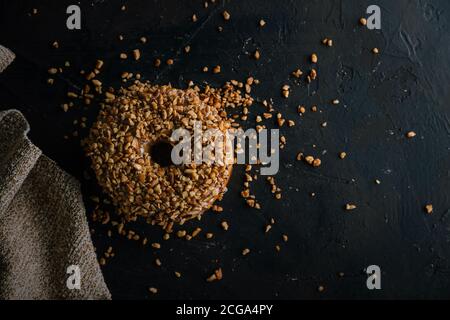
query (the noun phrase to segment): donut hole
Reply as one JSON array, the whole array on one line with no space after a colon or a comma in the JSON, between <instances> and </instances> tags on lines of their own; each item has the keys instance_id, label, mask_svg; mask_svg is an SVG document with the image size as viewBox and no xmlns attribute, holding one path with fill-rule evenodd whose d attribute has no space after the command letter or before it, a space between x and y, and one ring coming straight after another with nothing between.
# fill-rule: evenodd
<instances>
[{"instance_id":1,"label":"donut hole","mask_svg":"<svg viewBox=\"0 0 450 320\"><path fill-rule=\"evenodd\" d=\"M171 154L172 154L173 147L169 142L165 141L161 141L156 143L152 146L151 147L149 151L150 156L155 163L162 167L169 167L173 165Z\"/></svg>"}]
</instances>

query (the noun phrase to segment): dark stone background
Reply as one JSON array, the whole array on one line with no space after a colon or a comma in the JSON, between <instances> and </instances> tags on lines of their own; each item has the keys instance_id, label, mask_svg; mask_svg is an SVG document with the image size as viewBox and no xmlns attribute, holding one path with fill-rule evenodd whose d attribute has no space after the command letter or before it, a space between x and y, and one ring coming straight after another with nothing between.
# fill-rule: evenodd
<instances>
[{"instance_id":1,"label":"dark stone background","mask_svg":"<svg viewBox=\"0 0 450 320\"><path fill-rule=\"evenodd\" d=\"M218 86L230 79L242 80L251 75L262 81L252 94L259 99L273 98L276 109L297 122L296 128L282 128L288 142L276 180L283 191L283 201L275 202L265 181L258 181L254 189L263 207L261 213L248 209L239 195L243 168L236 170L223 203L225 211L222 215L208 214L201 223L190 223L185 227L191 231L198 225L217 236L211 242L201 237L190 242L175 240L164 242L161 250L155 251L119 237L107 238L105 227L94 224L94 241L100 253L111 244L117 254L104 269L106 281L115 299L148 298L148 286L158 287L161 293L151 299L183 299L438 298L450 298L450 215L449 184L450 112L448 91L450 63L449 19L450 1L410 1L221 1L205 10L202 1L80 1L82 12L82 31L69 31L65 28L66 8L73 1L14 1L0 0L0 43L16 52L18 59L0 78L1 109L17 108L25 114L31 125L30 138L52 159L83 182L86 198L92 193L91 183L82 178L88 167L77 138L63 139L76 129L72 121L86 115L93 122L98 106L77 107L66 114L60 108L68 89L80 87L83 82L78 73L82 67L89 71L98 57L106 61L101 77L105 85L120 86L118 75L123 71L140 71L147 80L184 87L189 79ZM295 86L288 75L298 67L309 69L308 57L313 51L319 54L319 79L311 85ZM369 4L378 4L382 9L382 31L370 31L357 25ZM364 269L373 263L382 267L382 291L367 291ZM321 156L323 166L317 170L294 160L299 151ZM51 88L46 83L48 67L63 65L67 59L72 63ZM118 54L137 47L143 50L141 62L119 61ZM161 230L141 224L135 227L152 241L161 241ZM296 109L299 104L318 105L322 112L298 116ZM211 284L204 281L218 266L224 269L224 281ZM157 57L176 59L173 67L153 68L153 60ZM202 66L222 65L222 75L203 74ZM281 99L280 87L289 83L294 86L289 100ZM264 227L273 216L277 222L270 234L264 235ZM349 202L357 203L358 209L349 214L342 207ZM224 218L232 225L228 233L221 231L219 224ZM325 48L320 41L326 36L334 40L333 48ZM263 57L257 62L248 57L258 47ZM436 211L431 215L424 214L424 205L432 202ZM231 13L231 20L226 24L220 14L225 9ZM412 129L418 133L416 138L408 141L404 134ZM156 256L163 260L163 269L153 266ZM343 161L336 156L345 149L349 157ZM189 42L193 50L187 56L182 49ZM240 253L247 246L253 252L245 258ZM34 6L40 10L38 16L27 15ZM280 236L285 233L291 238L287 244L282 243ZM150 42L143 46L138 40L144 34ZM338 96L341 106L331 106L330 101ZM257 24L262 17L268 22L262 30ZM60 42L60 50L50 47L54 39ZM381 48L378 57L370 53L372 47ZM190 20L194 12L200 18L196 24ZM184 277L176 280L173 271L180 271ZM262 108L254 106L251 120ZM129 7L125 13L119 9L124 2ZM117 40L119 33L127 37L122 43ZM283 246L279 254L273 249L276 244ZM318 285L326 286L325 292L318 293ZM218 25L225 27L222 33L217 32ZM374 179L381 179L382 185L375 185ZM93 205L86 199L89 213Z\"/></svg>"}]
</instances>

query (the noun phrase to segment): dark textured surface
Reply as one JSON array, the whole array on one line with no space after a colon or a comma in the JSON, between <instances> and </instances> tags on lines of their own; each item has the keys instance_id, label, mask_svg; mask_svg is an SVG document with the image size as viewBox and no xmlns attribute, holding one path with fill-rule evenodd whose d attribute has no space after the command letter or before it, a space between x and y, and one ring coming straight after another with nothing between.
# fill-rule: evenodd
<instances>
[{"instance_id":1,"label":"dark textured surface","mask_svg":"<svg viewBox=\"0 0 450 320\"><path fill-rule=\"evenodd\" d=\"M65 27L65 10L70 1L12 1L0 0L0 43L12 49L18 56L16 63L0 76L0 108L19 108L31 123L31 139L65 169L81 180L88 166L77 139L64 140L63 136L75 130L72 121L86 115L92 122L98 107L76 108L65 115L59 106L67 89L82 83L78 74L80 68L89 69L98 57L107 63L100 77L106 85L117 86L120 71L140 71L145 79L184 87L188 79L218 85L231 78L242 80L251 75L261 80L253 95L259 99L273 98L276 109L297 122L296 128L282 129L289 143L282 153L282 167L276 179L284 192L282 201L274 201L265 181L257 181L255 191L263 207L261 213L246 208L239 195L242 169L236 170L223 204L225 211L221 216L210 214L199 225L217 235L213 241L198 239L189 242L170 240L157 252L121 238L107 239L104 227L96 226L95 243L100 253L111 244L117 256L103 269L114 298L147 298L147 286L159 287L159 298L276 298L289 299L312 298L450 298L450 236L449 165L450 131L448 97L450 58L449 20L450 1L226 1L204 9L202 1L127 1L127 12L119 11L123 1L81 1L83 19L81 31L70 32ZM295 86L288 74L298 67L309 69L308 56L312 51L319 54L319 80L310 86ZM359 27L357 21L370 3L382 7L382 31L372 31ZM366 290L364 268L375 263L383 268L382 290L375 292ZM63 65L67 59L72 65L57 80L52 88L46 84L48 66ZM321 156L323 167L314 169L294 160L299 151ZM119 53L136 47L142 48L143 57L141 62L120 62ZM309 113L300 119L296 112L298 104L318 104L321 113ZM160 241L162 232L141 224L137 228L152 241ZM157 70L152 66L154 57L175 58L175 65ZM225 280L212 284L204 281L216 267L223 267ZM203 66L221 64L223 72L217 76L200 72ZM281 99L280 87L287 82L294 86L289 100ZM218 227L223 218L228 220L232 228L226 234ZM332 48L323 47L319 41L326 36L335 40ZM278 222L267 236L264 227L272 217ZM342 207L349 202L357 203L358 209L349 214ZM260 48L263 57L257 62L247 55ZM226 24L220 14L225 7L231 14L231 20ZM436 212L426 216L423 207L432 202ZM415 139L407 140L404 134L412 129L418 133ZM153 266L156 256L164 262L161 270ZM331 106L329 101L337 97L341 100L341 106ZM138 44L141 35L149 37L148 45ZM188 56L181 49L188 43L193 47ZM40 14L31 17L26 14L35 6ZM253 252L245 258L240 253L247 246ZM263 30L257 26L261 17L268 22ZM345 149L348 159L339 160L337 154ZM370 54L372 47L380 48L381 56ZM50 48L55 39L60 43L60 50ZM280 236L289 234L289 243L283 244ZM194 12L200 19L195 25L190 19ZM199 224L190 222L185 228L192 230ZM318 285L325 285L325 293L317 292ZM273 249L277 243L283 248L279 254ZM175 279L174 271L182 272L183 278ZM117 40L119 33L127 37L122 43ZM255 106L251 115L257 114L260 107ZM225 27L222 33L216 32L219 25ZM374 179L381 179L382 185L375 185ZM329 122L326 128L320 127L323 121Z\"/></svg>"}]
</instances>

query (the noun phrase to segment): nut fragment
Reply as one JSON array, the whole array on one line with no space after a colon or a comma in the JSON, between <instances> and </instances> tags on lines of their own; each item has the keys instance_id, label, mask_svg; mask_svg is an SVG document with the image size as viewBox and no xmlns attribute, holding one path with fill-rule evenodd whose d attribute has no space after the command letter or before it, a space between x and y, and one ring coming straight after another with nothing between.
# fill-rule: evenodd
<instances>
[{"instance_id":1,"label":"nut fragment","mask_svg":"<svg viewBox=\"0 0 450 320\"><path fill-rule=\"evenodd\" d=\"M408 137L406 138L411 138L409 139L416 137L416 133L413 131L409 131L411 132L408 132L406 136Z\"/></svg>"},{"instance_id":2,"label":"nut fragment","mask_svg":"<svg viewBox=\"0 0 450 320\"><path fill-rule=\"evenodd\" d=\"M219 74L221 71L221 66L219 65L215 66L213 69L213 73L215 74Z\"/></svg>"},{"instance_id":3,"label":"nut fragment","mask_svg":"<svg viewBox=\"0 0 450 320\"><path fill-rule=\"evenodd\" d=\"M314 167L320 167L321 165L321 161L318 157L317 159L314 159L313 164Z\"/></svg>"},{"instance_id":4,"label":"nut fragment","mask_svg":"<svg viewBox=\"0 0 450 320\"><path fill-rule=\"evenodd\" d=\"M228 231L229 229L229 224L225 221L224 220L221 224L221 225L223 229L223 230Z\"/></svg>"},{"instance_id":5,"label":"nut fragment","mask_svg":"<svg viewBox=\"0 0 450 320\"><path fill-rule=\"evenodd\" d=\"M433 212L433 205L431 204L429 204L425 206L425 210L427 213L428 214L432 214Z\"/></svg>"},{"instance_id":6,"label":"nut fragment","mask_svg":"<svg viewBox=\"0 0 450 320\"><path fill-rule=\"evenodd\" d=\"M221 268L218 268L208 279L207 277L207 282L211 282L218 281L222 280L223 276L223 273Z\"/></svg>"},{"instance_id":7,"label":"nut fragment","mask_svg":"<svg viewBox=\"0 0 450 320\"><path fill-rule=\"evenodd\" d=\"M162 246L158 243L152 243L152 247L155 249L160 249L161 247Z\"/></svg>"},{"instance_id":8,"label":"nut fragment","mask_svg":"<svg viewBox=\"0 0 450 320\"><path fill-rule=\"evenodd\" d=\"M304 73L300 70L302 69L298 69L292 72L292 76L294 76L296 78L300 78L303 74Z\"/></svg>"},{"instance_id":9,"label":"nut fragment","mask_svg":"<svg viewBox=\"0 0 450 320\"><path fill-rule=\"evenodd\" d=\"M141 53L139 49L135 49L134 51L133 49L133 56L136 61L140 59L141 57Z\"/></svg>"},{"instance_id":10,"label":"nut fragment","mask_svg":"<svg viewBox=\"0 0 450 320\"><path fill-rule=\"evenodd\" d=\"M314 157L310 156L306 156L308 157L305 157L305 160L307 163L312 165L314 161Z\"/></svg>"},{"instance_id":11,"label":"nut fragment","mask_svg":"<svg viewBox=\"0 0 450 320\"><path fill-rule=\"evenodd\" d=\"M228 11L224 11L222 14L224 19L227 21L230 20L231 16Z\"/></svg>"}]
</instances>

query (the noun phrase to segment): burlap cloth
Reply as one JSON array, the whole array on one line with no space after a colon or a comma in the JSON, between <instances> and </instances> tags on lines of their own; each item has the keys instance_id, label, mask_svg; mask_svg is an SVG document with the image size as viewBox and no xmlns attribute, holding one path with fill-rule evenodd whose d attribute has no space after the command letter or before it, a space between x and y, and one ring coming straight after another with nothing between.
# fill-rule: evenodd
<instances>
[{"instance_id":1,"label":"burlap cloth","mask_svg":"<svg viewBox=\"0 0 450 320\"><path fill-rule=\"evenodd\" d=\"M11 110L0 112L0 299L107 299L111 298L98 263L90 235L79 184L75 179L63 171L51 160L44 155L26 136L30 126L19 111ZM80 272L80 289L66 284L77 283L68 271L69 266L76 266ZM1 55L6 50L2 47L0 51L0 66L6 67Z\"/></svg>"}]
</instances>

